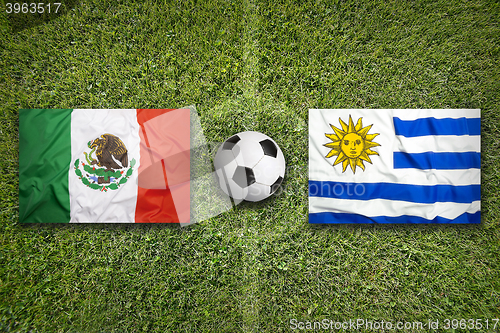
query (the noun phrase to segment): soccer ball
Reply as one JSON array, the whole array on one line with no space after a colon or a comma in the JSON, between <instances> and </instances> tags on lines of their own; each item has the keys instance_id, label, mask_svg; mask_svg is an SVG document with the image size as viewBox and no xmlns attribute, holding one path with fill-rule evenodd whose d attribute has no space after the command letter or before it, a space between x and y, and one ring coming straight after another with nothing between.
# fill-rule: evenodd
<instances>
[{"instance_id":1,"label":"soccer ball","mask_svg":"<svg viewBox=\"0 0 500 333\"><path fill-rule=\"evenodd\" d=\"M245 131L232 136L223 143L219 148L214 160L214 165L220 186L225 193L236 200L243 200L255 202L265 199L274 193L282 182L285 172L285 160L282 152L278 145L269 137L261 133L252 131Z\"/></svg>"}]
</instances>

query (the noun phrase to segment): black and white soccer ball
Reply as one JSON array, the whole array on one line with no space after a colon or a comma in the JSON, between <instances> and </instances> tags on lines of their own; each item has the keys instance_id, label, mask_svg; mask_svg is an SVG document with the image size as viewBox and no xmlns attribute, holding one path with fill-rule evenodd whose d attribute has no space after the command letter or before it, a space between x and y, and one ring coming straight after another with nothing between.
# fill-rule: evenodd
<instances>
[{"instance_id":1,"label":"black and white soccer ball","mask_svg":"<svg viewBox=\"0 0 500 333\"><path fill-rule=\"evenodd\" d=\"M243 200L255 202L265 199L274 193L278 188L282 182L285 174L285 161L284 156L281 150L274 140L260 132L246 131L232 136L223 143L219 148L215 157L214 162L215 170L222 190L231 197L236 200Z\"/></svg>"}]
</instances>

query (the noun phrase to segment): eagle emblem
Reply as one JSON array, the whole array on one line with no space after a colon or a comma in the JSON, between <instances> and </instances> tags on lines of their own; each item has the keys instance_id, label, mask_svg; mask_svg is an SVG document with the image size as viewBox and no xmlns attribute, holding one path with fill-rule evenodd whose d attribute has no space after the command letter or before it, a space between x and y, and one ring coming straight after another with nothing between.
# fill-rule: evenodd
<instances>
[{"instance_id":1,"label":"eagle emblem","mask_svg":"<svg viewBox=\"0 0 500 333\"><path fill-rule=\"evenodd\" d=\"M96 164L100 167L106 167L106 170L120 169L128 166L128 159L127 150L124 144L119 137L115 136L111 134L104 134L100 136L100 138L88 142L88 148L93 149L89 155L91 155L95 151L96 156L98 160L92 160L91 163L92 165Z\"/></svg>"},{"instance_id":2,"label":"eagle emblem","mask_svg":"<svg viewBox=\"0 0 500 333\"><path fill-rule=\"evenodd\" d=\"M95 139L88 142L87 145L91 152L83 152L85 162L80 162L80 159L77 159L74 164L75 172L84 185L92 189L103 191L111 190L115 190L126 183L128 179L133 173L133 168L136 162L134 158L129 162L127 148L120 138L112 134L106 133ZM80 170L80 166L83 167L83 172ZM95 158L92 156L95 152Z\"/></svg>"}]
</instances>

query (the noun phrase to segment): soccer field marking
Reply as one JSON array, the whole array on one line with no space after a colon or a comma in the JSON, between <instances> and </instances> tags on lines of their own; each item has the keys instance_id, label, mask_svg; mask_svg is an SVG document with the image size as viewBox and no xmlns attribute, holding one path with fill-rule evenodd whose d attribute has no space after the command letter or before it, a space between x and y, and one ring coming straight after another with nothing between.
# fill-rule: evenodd
<instances>
[{"instance_id":1,"label":"soccer field marking","mask_svg":"<svg viewBox=\"0 0 500 333\"><path fill-rule=\"evenodd\" d=\"M242 315L244 332L258 332L260 323L259 316L260 307L259 302L259 276L256 264L259 248L257 243L258 231L247 223L250 219L246 219L240 230L236 231L242 236L242 247L244 247L244 255L243 262L247 263L244 267L240 304ZM243 24L245 24L243 35L243 73L242 77L243 105L240 107L248 108L247 113L252 119L250 124L245 124L246 130L253 130L255 125L254 120L252 115L262 102L257 91L257 84L259 67L257 55L258 47L258 41L252 36L252 32L259 26L259 20L257 12L257 7L252 0L245 0L243 4L244 14Z\"/></svg>"}]
</instances>

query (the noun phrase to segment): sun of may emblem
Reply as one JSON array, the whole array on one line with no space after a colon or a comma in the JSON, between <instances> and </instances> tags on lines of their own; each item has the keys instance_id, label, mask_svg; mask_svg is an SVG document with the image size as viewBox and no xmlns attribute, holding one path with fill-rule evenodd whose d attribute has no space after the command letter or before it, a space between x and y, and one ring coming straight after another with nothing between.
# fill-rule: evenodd
<instances>
[{"instance_id":1,"label":"sun of may emblem","mask_svg":"<svg viewBox=\"0 0 500 333\"><path fill-rule=\"evenodd\" d=\"M93 140L88 142L87 147L92 150L89 152L83 152L85 160L81 162L77 158L74 164L75 173L84 185L92 189L107 192L107 190L116 190L127 182L128 178L132 175L134 166L136 162L135 159L128 161L128 152L124 144L120 138L111 134L104 134ZM83 173L80 169L80 164L83 168ZM93 158L94 151L97 159Z\"/></svg>"},{"instance_id":2,"label":"sun of may emblem","mask_svg":"<svg viewBox=\"0 0 500 333\"><path fill-rule=\"evenodd\" d=\"M372 141L380 133L368 134L368 131L372 128L372 124L363 128L361 116L358 120L355 127L350 114L349 116L349 124L347 124L339 118L341 129L329 124L335 133L333 134L325 134L332 142L323 145L332 149L326 156L326 159L336 155L337 157L333 165L334 166L342 162L343 170L343 174L349 164L354 174L356 170L356 166L359 166L364 172L365 168L363 161L372 162L369 155L379 155L378 153L369 149L381 145Z\"/></svg>"}]
</instances>

